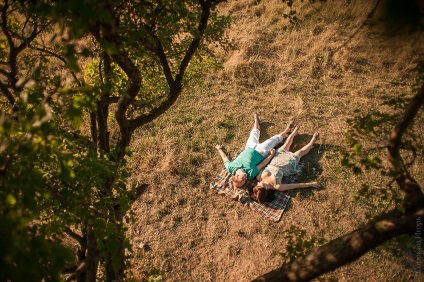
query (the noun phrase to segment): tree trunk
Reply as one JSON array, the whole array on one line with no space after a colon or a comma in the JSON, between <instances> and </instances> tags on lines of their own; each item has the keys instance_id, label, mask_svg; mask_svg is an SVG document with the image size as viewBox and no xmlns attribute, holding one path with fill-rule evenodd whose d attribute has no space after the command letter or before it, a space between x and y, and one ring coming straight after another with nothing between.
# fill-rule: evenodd
<instances>
[{"instance_id":1,"label":"tree trunk","mask_svg":"<svg viewBox=\"0 0 424 282\"><path fill-rule=\"evenodd\" d=\"M84 260L79 261L79 265L76 271L66 281L71 281L75 279L78 282L95 282L96 280L99 261L99 253L97 249L97 243L95 235L93 230L91 226L88 226L86 230L86 237L85 235L86 243L86 252Z\"/></svg>"}]
</instances>

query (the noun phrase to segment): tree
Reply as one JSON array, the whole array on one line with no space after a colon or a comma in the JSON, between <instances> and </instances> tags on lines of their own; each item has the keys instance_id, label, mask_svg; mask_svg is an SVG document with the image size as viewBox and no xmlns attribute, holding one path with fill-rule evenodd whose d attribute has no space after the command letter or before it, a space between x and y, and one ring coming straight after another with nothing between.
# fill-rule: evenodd
<instances>
[{"instance_id":1,"label":"tree","mask_svg":"<svg viewBox=\"0 0 424 282\"><path fill-rule=\"evenodd\" d=\"M66 280L95 281L99 273L108 281L124 279L126 271L126 249L130 249L125 234L125 225L132 202L145 186L126 188L125 156L130 153L130 144L134 131L167 111L177 99L188 79L193 77L208 61L201 58L210 54L207 43L219 41L225 43L223 31L229 22L228 18L217 15L213 8L222 0L134 1L6 1L1 2L1 76L0 167L1 224L5 228L0 240L1 258L0 280L22 281L32 277L34 281L47 280L58 280L62 273L66 273ZM76 242L74 257L63 244L70 237ZM87 134L79 126L87 120L91 128Z\"/></svg>"}]
</instances>

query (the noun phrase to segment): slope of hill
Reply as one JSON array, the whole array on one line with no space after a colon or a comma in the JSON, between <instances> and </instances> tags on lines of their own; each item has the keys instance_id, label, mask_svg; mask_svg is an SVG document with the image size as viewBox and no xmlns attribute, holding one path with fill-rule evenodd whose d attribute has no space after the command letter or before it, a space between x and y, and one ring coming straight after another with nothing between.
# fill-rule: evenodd
<instances>
[{"instance_id":1,"label":"slope of hill","mask_svg":"<svg viewBox=\"0 0 424 282\"><path fill-rule=\"evenodd\" d=\"M160 273L165 281L248 281L279 266L288 241L283 233L293 226L307 231L307 238L323 238L328 241L355 229L367 221L366 214L374 215L386 208L386 203L379 201L368 202L356 197L364 184L376 188L385 188L388 181L372 171L358 176L341 165L342 153L349 150L344 131L349 128L347 121L359 109L365 112L371 109L389 110L380 104L382 96L413 95L411 89L415 76L412 71L424 57L423 33L412 29L410 25L396 30L385 24L384 3L379 5L372 16L368 17L378 1L330 1L326 4L305 2L296 6L301 21L292 26L283 15L289 10L282 1L239 0L226 3L219 8L233 17L233 24L227 35L234 41L234 49L227 51L217 50L218 60L223 64L221 69L206 72L200 86L188 87L170 111L139 132L133 143L134 153L129 161L132 172L131 183L150 183L149 188L134 205L134 222L128 233L135 246L131 257L133 274L137 279L146 279L153 273ZM320 138L313 150L306 158L307 166L300 181L317 180L325 186L322 190L307 189L294 192L288 208L279 223L273 223L239 204L212 192L208 186L223 166L221 160L214 148L215 144L222 143L227 152L232 153L243 145L252 126L254 110L264 121L261 140L278 132L292 119L301 122L300 134L295 140L295 149L304 145L315 131L320 131ZM397 256L383 248L370 252L355 262L323 276L323 281L418 281L424 275L415 271L417 254L411 244L408 249ZM423 160L423 151L419 153L414 169L419 182L424 184L424 176L418 172ZM398 245L391 243L388 248L396 249Z\"/></svg>"}]
</instances>

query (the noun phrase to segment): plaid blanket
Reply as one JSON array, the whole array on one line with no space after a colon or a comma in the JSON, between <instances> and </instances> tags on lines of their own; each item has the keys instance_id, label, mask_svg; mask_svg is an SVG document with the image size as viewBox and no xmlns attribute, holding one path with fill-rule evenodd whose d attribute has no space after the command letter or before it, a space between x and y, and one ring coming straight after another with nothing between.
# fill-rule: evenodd
<instances>
[{"instance_id":1,"label":"plaid blanket","mask_svg":"<svg viewBox=\"0 0 424 282\"><path fill-rule=\"evenodd\" d=\"M230 181L231 175L224 168L210 185L210 189L214 190L219 194L227 196L258 212L267 218L277 223L281 218L288 203L290 198L290 191L279 192L281 191L275 191L275 197L273 201L262 204L254 201L248 197L248 189L253 188L258 181L252 180L247 181L243 187L234 189L230 186ZM284 177L283 183L293 183L301 173L304 163L300 161L299 166L300 170L299 174L288 176L290 177Z\"/></svg>"}]
</instances>

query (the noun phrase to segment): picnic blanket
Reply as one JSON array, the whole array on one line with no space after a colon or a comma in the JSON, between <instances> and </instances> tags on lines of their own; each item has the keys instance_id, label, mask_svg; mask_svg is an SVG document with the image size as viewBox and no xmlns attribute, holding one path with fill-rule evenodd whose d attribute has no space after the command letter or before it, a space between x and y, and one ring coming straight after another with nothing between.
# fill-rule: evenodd
<instances>
[{"instance_id":1,"label":"picnic blanket","mask_svg":"<svg viewBox=\"0 0 424 282\"><path fill-rule=\"evenodd\" d=\"M273 201L262 204L254 201L248 197L248 189L253 188L257 182L256 180L250 180L242 187L233 189L230 185L230 181L231 175L224 168L210 185L210 189L215 190L218 194L227 196L239 202L255 211L260 213L267 218L277 223L281 218L288 203L290 198L291 191L275 191L275 197ZM301 173L304 163L300 161L299 165L300 171L297 175L292 175L283 178L283 183L293 183Z\"/></svg>"}]
</instances>

